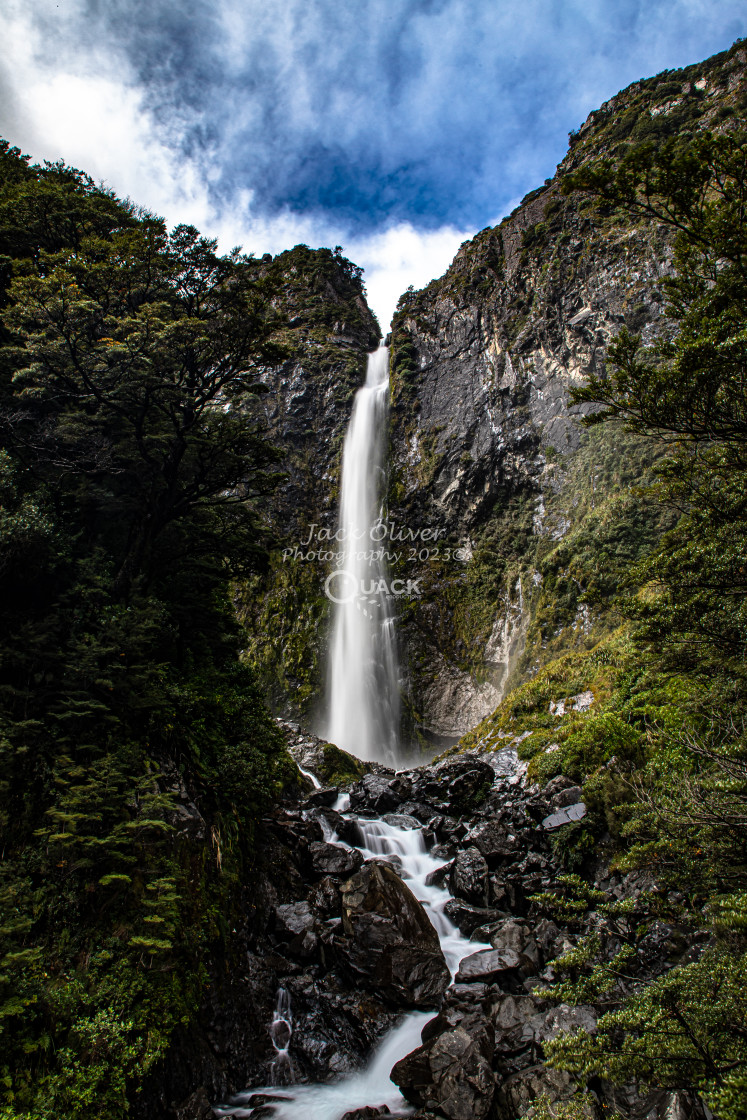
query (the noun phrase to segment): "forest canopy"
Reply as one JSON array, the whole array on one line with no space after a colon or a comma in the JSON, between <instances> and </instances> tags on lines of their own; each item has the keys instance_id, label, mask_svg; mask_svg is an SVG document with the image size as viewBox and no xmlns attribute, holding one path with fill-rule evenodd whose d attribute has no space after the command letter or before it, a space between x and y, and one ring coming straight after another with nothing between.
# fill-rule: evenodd
<instances>
[{"instance_id":1,"label":"forest canopy","mask_svg":"<svg viewBox=\"0 0 747 1120\"><path fill-rule=\"evenodd\" d=\"M268 440L257 405L260 373L284 357L277 343L276 283L237 250L224 257L192 227L167 227L63 164L36 166L4 141L0 147L0 668L0 825L4 858L0 870L0 1096L3 1117L120 1116L127 1112L127 1096L163 1053L175 1026L195 1013L204 979L206 946L220 942L242 864L252 860L252 822L277 793L285 758L282 741L240 656L241 636L231 600L231 581L263 564L266 547L255 504L276 482L279 454ZM189 831L203 842L196 864Z\"/></svg>"}]
</instances>

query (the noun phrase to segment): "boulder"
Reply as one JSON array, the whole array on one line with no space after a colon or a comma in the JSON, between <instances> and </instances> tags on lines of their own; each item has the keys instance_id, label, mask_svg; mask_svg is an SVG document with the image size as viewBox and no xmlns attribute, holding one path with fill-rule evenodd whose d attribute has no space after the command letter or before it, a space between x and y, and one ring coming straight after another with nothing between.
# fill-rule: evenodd
<instances>
[{"instance_id":1,"label":"boulder","mask_svg":"<svg viewBox=\"0 0 747 1120\"><path fill-rule=\"evenodd\" d=\"M338 813L339 819L335 830L338 838L349 845L360 846L363 844L363 836L357 819L344 817Z\"/></svg>"},{"instance_id":2,"label":"boulder","mask_svg":"<svg viewBox=\"0 0 747 1120\"><path fill-rule=\"evenodd\" d=\"M544 800L553 803L556 797L562 792L573 788L577 785L573 780L561 774L548 781L542 789L541 795Z\"/></svg>"},{"instance_id":3,"label":"boulder","mask_svg":"<svg viewBox=\"0 0 747 1120\"><path fill-rule=\"evenodd\" d=\"M353 787L350 793L350 804L352 809L366 809L379 814L386 813L397 809L403 799L393 790L391 781L382 775L371 773L365 775L362 780Z\"/></svg>"},{"instance_id":4,"label":"boulder","mask_svg":"<svg viewBox=\"0 0 747 1120\"><path fill-rule=\"evenodd\" d=\"M322 830L323 835L323 839L329 841L331 836L339 837L340 833L339 831L340 827L344 827L345 821L341 814L329 806L319 805L312 807L306 811L307 819L314 820L318 822Z\"/></svg>"},{"instance_id":5,"label":"boulder","mask_svg":"<svg viewBox=\"0 0 747 1120\"><path fill-rule=\"evenodd\" d=\"M309 846L309 853L314 871L324 875L349 875L360 867L363 861L362 854L356 849L347 848L336 844L324 842L312 842Z\"/></svg>"},{"instance_id":6,"label":"boulder","mask_svg":"<svg viewBox=\"0 0 747 1120\"><path fill-rule=\"evenodd\" d=\"M552 805L554 809L558 809L570 806L581 801L583 794L581 787L577 786L573 786L563 790L552 797Z\"/></svg>"},{"instance_id":7,"label":"boulder","mask_svg":"<svg viewBox=\"0 0 747 1120\"><path fill-rule=\"evenodd\" d=\"M453 898L444 906L444 913L458 928L463 935L469 937L477 928L490 923L494 923L500 919L502 915L499 911L475 906L460 899Z\"/></svg>"},{"instance_id":8,"label":"boulder","mask_svg":"<svg viewBox=\"0 0 747 1120\"><path fill-rule=\"evenodd\" d=\"M488 867L484 858L477 848L469 847L458 852L451 869L449 882L451 893L455 896L475 905L485 907L488 902Z\"/></svg>"},{"instance_id":9,"label":"boulder","mask_svg":"<svg viewBox=\"0 0 747 1120\"><path fill-rule=\"evenodd\" d=\"M447 862L429 873L426 877L425 882L425 886L433 886L442 887L449 877L451 870L451 863Z\"/></svg>"},{"instance_id":10,"label":"boulder","mask_svg":"<svg viewBox=\"0 0 747 1120\"><path fill-rule=\"evenodd\" d=\"M435 1033L431 1030L425 1043L395 1065L390 1076L409 1102L419 1107L435 1111L449 1120L483 1120L490 1110L495 1090L496 1082L492 1067L494 1036L492 1024L480 1011L463 1016L456 1024L444 1023L445 1028Z\"/></svg>"},{"instance_id":11,"label":"boulder","mask_svg":"<svg viewBox=\"0 0 747 1120\"><path fill-rule=\"evenodd\" d=\"M562 1034L581 1030L590 1035L596 1034L597 1028L597 1018L594 1009L589 1005L570 1006L566 1004L560 1004L546 1012L540 1020L533 1021L535 1041L544 1042L552 1040Z\"/></svg>"},{"instance_id":12,"label":"boulder","mask_svg":"<svg viewBox=\"0 0 747 1120\"><path fill-rule=\"evenodd\" d=\"M517 1049L526 1044L523 1036L517 1044L514 1037L518 1032L523 1033L523 1028L535 1017L542 1006L542 1002L539 998L529 995L521 995L505 993L501 995L491 1008L490 1016L496 1031L498 1049ZM533 1030L529 1036L533 1038Z\"/></svg>"},{"instance_id":13,"label":"boulder","mask_svg":"<svg viewBox=\"0 0 747 1120\"><path fill-rule=\"evenodd\" d=\"M501 951L490 949L479 951L465 958L460 962L459 969L455 978L456 983L465 983L473 981L486 982L499 979L507 973L515 973L521 966L521 960L518 954L511 950Z\"/></svg>"},{"instance_id":14,"label":"boulder","mask_svg":"<svg viewBox=\"0 0 747 1120\"><path fill-rule=\"evenodd\" d=\"M484 857L490 867L494 867L506 860L516 859L519 848L513 835L505 827L492 819L479 824L467 834L466 841L472 846L476 847Z\"/></svg>"},{"instance_id":15,"label":"boulder","mask_svg":"<svg viewBox=\"0 0 747 1120\"><path fill-rule=\"evenodd\" d=\"M406 801L401 804L399 811L414 817L419 820L422 824L428 824L434 817L434 810L421 802L411 801Z\"/></svg>"},{"instance_id":16,"label":"boulder","mask_svg":"<svg viewBox=\"0 0 747 1120\"><path fill-rule=\"evenodd\" d=\"M550 831L554 830L566 824L581 820L586 814L586 805L582 802L578 802L567 807L560 809L556 812L549 815L542 820L542 825L545 830Z\"/></svg>"},{"instance_id":17,"label":"boulder","mask_svg":"<svg viewBox=\"0 0 747 1120\"><path fill-rule=\"evenodd\" d=\"M340 1120L375 1120L375 1118L383 1116L390 1116L391 1112L386 1104L377 1107L365 1106L345 1113Z\"/></svg>"},{"instance_id":18,"label":"boulder","mask_svg":"<svg viewBox=\"0 0 747 1120\"><path fill-rule=\"evenodd\" d=\"M337 800L339 795L339 789L335 786L329 786L316 789L305 798L303 805L310 808L317 807L327 807L331 808Z\"/></svg>"},{"instance_id":19,"label":"boulder","mask_svg":"<svg viewBox=\"0 0 747 1120\"><path fill-rule=\"evenodd\" d=\"M319 928L316 916L311 912L308 902L304 901L278 906L275 911L277 932L281 940L287 944L287 953L293 959L309 960L316 957L319 944Z\"/></svg>"},{"instance_id":20,"label":"boulder","mask_svg":"<svg viewBox=\"0 0 747 1120\"><path fill-rule=\"evenodd\" d=\"M442 842L458 838L466 834L467 829L462 821L450 816L439 815L431 818L429 822L429 827L433 832L439 841Z\"/></svg>"},{"instance_id":21,"label":"boulder","mask_svg":"<svg viewBox=\"0 0 747 1120\"><path fill-rule=\"evenodd\" d=\"M534 937L532 929L529 923L520 919L510 918L502 921L492 928L488 939L493 948L501 952L511 950L523 958L522 963L526 970L529 965L534 972L539 965L542 958L540 947Z\"/></svg>"},{"instance_id":22,"label":"boulder","mask_svg":"<svg viewBox=\"0 0 747 1120\"><path fill-rule=\"evenodd\" d=\"M313 886L309 894L308 901L311 907L320 913L326 918L339 916L341 912L341 894L339 885L333 878L326 876Z\"/></svg>"},{"instance_id":23,"label":"boulder","mask_svg":"<svg viewBox=\"0 0 747 1120\"><path fill-rule=\"evenodd\" d=\"M414 830L422 828L421 822L417 818L405 813L401 812L399 813L386 813L383 817L384 822L392 826L408 830Z\"/></svg>"},{"instance_id":24,"label":"boulder","mask_svg":"<svg viewBox=\"0 0 747 1120\"><path fill-rule=\"evenodd\" d=\"M476 758L468 756L463 758L448 759L436 766L432 772L440 789L441 800L451 806L454 812L461 813L473 808L486 798L492 787L495 776L492 767Z\"/></svg>"},{"instance_id":25,"label":"boulder","mask_svg":"<svg viewBox=\"0 0 747 1120\"><path fill-rule=\"evenodd\" d=\"M568 1073L541 1065L534 1065L508 1077L501 1087L496 1097L496 1107L495 1112L498 1120L512 1120L527 1113L532 1103L541 1095L546 1095L551 1103L568 1099L575 1093L575 1085Z\"/></svg>"},{"instance_id":26,"label":"boulder","mask_svg":"<svg viewBox=\"0 0 747 1120\"><path fill-rule=\"evenodd\" d=\"M342 886L342 926L345 936L341 941L341 950L346 963L365 981L391 1001L403 1006L430 1007L437 1004L450 982L450 976L436 932L421 904L390 867L377 861L370 861Z\"/></svg>"},{"instance_id":27,"label":"boulder","mask_svg":"<svg viewBox=\"0 0 747 1120\"><path fill-rule=\"evenodd\" d=\"M276 927L279 933L294 937L300 935L313 928L316 923L316 919L306 901L301 901L278 906L275 911L276 921Z\"/></svg>"}]
</instances>

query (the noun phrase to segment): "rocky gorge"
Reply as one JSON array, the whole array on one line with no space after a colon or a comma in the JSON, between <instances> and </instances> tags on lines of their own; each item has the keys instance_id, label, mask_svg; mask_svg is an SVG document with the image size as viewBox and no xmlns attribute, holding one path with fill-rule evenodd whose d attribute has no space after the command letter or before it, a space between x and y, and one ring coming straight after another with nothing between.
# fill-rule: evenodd
<instances>
[{"instance_id":1,"label":"rocky gorge","mask_svg":"<svg viewBox=\"0 0 747 1120\"><path fill-rule=\"evenodd\" d=\"M581 1116L598 1117L613 1109L629 1117L706 1117L706 1113L684 1093L644 1092L633 1084L616 1088L599 1080L589 1087L543 1063L543 1043L569 1031L595 1032L595 1007L558 1002L549 989L556 959L570 953L591 932L604 937L612 955L647 912L652 880L639 874L611 873L602 858L593 866L590 889L622 905L625 920L590 903L570 916L553 908L550 894L564 870L552 838L585 812L580 789L564 777L526 787L514 743L508 742L499 753L458 755L431 766L396 773L371 763L358 781L312 788L299 801L287 801L262 822L263 861L241 938L244 963L228 989L207 1009L202 1035L182 1043L192 1082L203 1079L187 1098L146 1095L134 1113L204 1120L214 1116L285 1118L296 1093L301 1110L315 1107L304 1095L305 1082L337 1082L338 1112L361 1090L349 1081L405 1013L420 1012L420 1043L364 1089L371 1096L345 1112L348 1120L385 1115L412 1115L427 1120L508 1120L532 1113L533 1102L581 1101ZM639 940L639 969L652 975L698 955L709 936L703 928L659 921ZM412 874L401 838L417 844L431 867L425 885L441 888L440 910L456 937L450 943L453 981L433 926L432 898L422 904L408 887ZM305 773L324 775L324 744L287 726L290 748ZM287 1034L281 1044L272 1030L279 991L287 1002ZM389 839L370 851L376 830ZM257 1086L230 1098L239 1085Z\"/></svg>"},{"instance_id":2,"label":"rocky gorge","mask_svg":"<svg viewBox=\"0 0 747 1120\"><path fill-rule=\"evenodd\" d=\"M619 425L584 428L591 406L572 403L572 391L605 376L609 347L620 331L635 332L645 347L675 336L661 291L676 273L676 239L667 226L564 190L565 180L594 160L621 157L636 140L662 142L679 129L725 127L745 107L747 56L739 43L730 52L693 67L634 84L588 117L556 173L500 224L463 245L445 276L403 296L392 325L388 488L381 522L393 542L412 541L391 559L393 576L414 579L423 591L397 605L404 739L410 751L439 760L396 771L352 756L308 732L321 686L319 644L326 608L314 588L320 570L297 549L252 585L253 611L281 629L248 651L277 711L302 723L280 722L301 776L289 782L280 806L260 822L251 894L239 897L231 978L212 975L203 1026L181 1040L178 1078L160 1068L134 1112L193 1120L219 1116L362 1120L384 1114L449 1120L616 1116L638 1120L711 1120L708 1106L676 1077L607 1076L553 1060L567 1039L597 1039L599 1019L719 952L713 928L649 867L628 865L621 855L646 741L660 734L665 687L648 681L622 622L617 599L624 573L651 554L677 518L649 492L666 449ZM280 440L292 440L296 465L281 496L284 544L330 531L331 498L313 493L313 478L333 479L350 390L337 397L327 371L309 376L302 359L272 383L268 416ZM370 346L370 328L357 300L356 328L333 326L352 370L357 348ZM288 650L301 650L293 673Z\"/></svg>"}]
</instances>

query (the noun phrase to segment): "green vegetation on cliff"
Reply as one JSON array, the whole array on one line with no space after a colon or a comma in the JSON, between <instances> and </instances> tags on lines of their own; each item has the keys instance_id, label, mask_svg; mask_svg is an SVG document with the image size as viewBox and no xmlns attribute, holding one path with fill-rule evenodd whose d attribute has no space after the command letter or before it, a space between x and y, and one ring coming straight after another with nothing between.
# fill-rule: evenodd
<instances>
[{"instance_id":1,"label":"green vegetation on cliff","mask_svg":"<svg viewBox=\"0 0 747 1120\"><path fill-rule=\"evenodd\" d=\"M596 1005L598 1032L566 1035L546 1045L548 1061L582 1079L640 1080L653 1088L690 1090L702 1095L720 1120L739 1120L747 1109L747 1007L744 990L747 961L747 847L744 826L747 804L746 674L747 398L745 324L747 320L747 132L731 128L636 147L621 159L584 167L566 182L567 191L588 191L602 205L652 217L674 229L674 272L661 282L674 332L649 345L623 330L608 351L608 369L574 392L575 402L596 406L585 422L596 432L621 424L657 451L653 463L657 480L649 495L672 522L659 543L639 556L624 550L617 571L622 594L617 607L626 625L588 651L553 660L511 694L461 745L496 749L512 738L529 764L529 777L542 781L561 773L581 785L589 813L583 821L559 830L555 842L569 869L582 872L593 866L602 846L620 869L650 873L654 890L629 906L625 921L609 918L611 901L576 877L535 901L548 914L575 906L600 914L599 934L587 938L557 962L556 999ZM699 945L660 976L645 978L643 941L656 922L703 932Z\"/></svg>"}]
</instances>

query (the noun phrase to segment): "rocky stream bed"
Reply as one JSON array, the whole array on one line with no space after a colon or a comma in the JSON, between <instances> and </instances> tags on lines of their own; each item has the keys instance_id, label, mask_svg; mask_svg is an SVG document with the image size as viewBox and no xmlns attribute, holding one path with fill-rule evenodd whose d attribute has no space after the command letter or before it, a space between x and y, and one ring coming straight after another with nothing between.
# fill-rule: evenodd
<instances>
[{"instance_id":1,"label":"rocky stream bed","mask_svg":"<svg viewBox=\"0 0 747 1120\"><path fill-rule=\"evenodd\" d=\"M287 726L291 752L307 776L306 796L281 805L263 823L263 867L247 906L244 975L227 978L206 1010L208 1047L192 1055L191 1077L201 1065L204 1083L172 1112L180 1120L234 1116L248 1120L357 1120L382 1115L409 1115L421 1120L510 1120L533 1113L533 1102L542 1095L559 1105L586 1089L585 1109L591 1120L617 1114L636 1120L682 1120L706 1117L701 1104L681 1093L639 1092L634 1084L618 1089L598 1079L585 1087L543 1062L543 1045L561 1032L596 1029L592 1006L569 1006L548 997L547 986L555 977L552 962L606 920L594 911L569 924L544 916L532 897L552 889L562 871L551 838L584 811L579 789L562 776L543 787L527 787L513 746L487 756L458 755L433 765L396 773L376 763L354 784L312 787L311 776L323 771L322 743ZM672 966L673 951L695 953L704 934L657 924L646 937L644 968L657 972ZM599 863L594 884L615 899L637 898L656 886L639 874L617 875Z\"/></svg>"}]
</instances>

